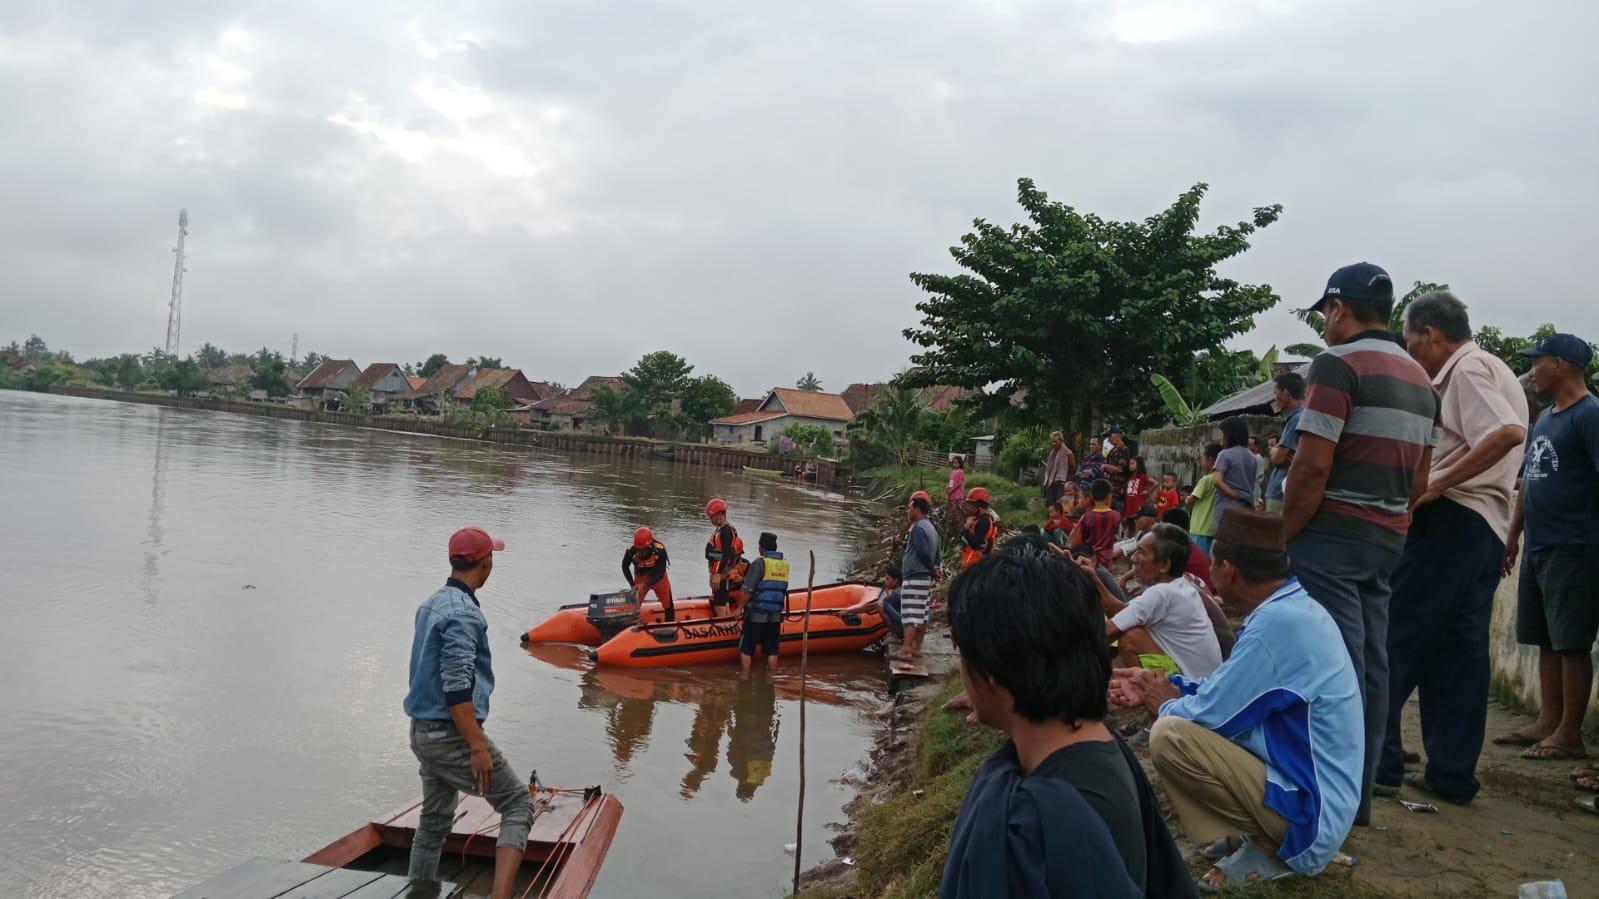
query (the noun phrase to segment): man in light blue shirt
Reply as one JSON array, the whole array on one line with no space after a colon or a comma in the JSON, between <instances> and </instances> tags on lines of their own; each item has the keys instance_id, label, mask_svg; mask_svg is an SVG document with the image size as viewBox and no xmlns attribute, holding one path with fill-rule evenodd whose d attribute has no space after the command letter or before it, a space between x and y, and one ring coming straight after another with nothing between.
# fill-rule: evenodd
<instances>
[{"instance_id":1,"label":"man in light blue shirt","mask_svg":"<svg viewBox=\"0 0 1599 899\"><path fill-rule=\"evenodd\" d=\"M410 685L403 707L411 722L410 745L420 765L423 793L419 823L413 839L408 874L413 880L436 881L441 850L454 825L459 791L482 796L501 814L491 899L510 899L534 815L530 792L483 731L494 681L487 635L487 623L476 596L493 571L493 554L506 546L479 528L464 528L449 539L450 579L417 609L410 665Z\"/></svg>"},{"instance_id":2,"label":"man in light blue shirt","mask_svg":"<svg viewBox=\"0 0 1599 899\"><path fill-rule=\"evenodd\" d=\"M1275 379L1274 398L1284 417L1282 430L1276 446L1271 449L1269 459L1270 465L1265 495L1265 510L1272 512L1281 513L1283 498L1283 486L1299 443L1298 422L1303 406L1306 384L1304 377L1296 372L1286 372Z\"/></svg>"},{"instance_id":3,"label":"man in light blue shirt","mask_svg":"<svg viewBox=\"0 0 1599 899\"><path fill-rule=\"evenodd\" d=\"M1237 507L1225 510L1212 546L1212 577L1219 593L1230 603L1249 610L1231 656L1210 677L1195 681L1142 669L1117 669L1110 698L1127 707L1141 705L1158 716L1150 732L1151 756L1189 837L1207 845L1206 855L1221 860L1204 877L1211 886L1318 873L1332 860L1351 828L1360 797L1363 762L1363 706L1352 663L1333 618L1291 577L1280 516Z\"/></svg>"}]
</instances>

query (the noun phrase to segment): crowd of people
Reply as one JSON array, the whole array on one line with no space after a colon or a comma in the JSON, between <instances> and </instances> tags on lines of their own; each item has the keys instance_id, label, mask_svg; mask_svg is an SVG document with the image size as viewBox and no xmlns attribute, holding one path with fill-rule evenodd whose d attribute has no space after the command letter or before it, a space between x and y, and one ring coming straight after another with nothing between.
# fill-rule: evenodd
<instances>
[{"instance_id":1,"label":"crowd of people","mask_svg":"<svg viewBox=\"0 0 1599 899\"><path fill-rule=\"evenodd\" d=\"M1448 292L1427 293L1406 307L1402 336L1388 332L1394 285L1382 268L1361 262L1335 271L1317 304L1328 346L1301 375L1275 379L1283 430L1261 444L1236 417L1219 423L1220 442L1203 447L1197 484L1149 472L1116 426L1090 440L1081 461L1058 432L1042 471L1049 520L1004 540L986 489L966 486L963 463L954 462L943 500L958 516L959 572L948 589L948 615L965 689L957 704L1009 739L977 772L953 829L942 896L1187 896L1319 873L1336 859L1352 827L1370 824L1372 796L1411 792L1462 805L1476 797L1489 687L1489 622L1496 585L1519 566L1516 639L1538 649L1541 707L1535 722L1493 738L1533 762L1586 759L1581 726L1592 689L1591 649L1599 629L1599 404L1586 385L1592 347L1572 334L1554 334L1532 348L1528 384L1473 341L1465 305ZM469 527L449 539L450 579L417 609L406 708L425 795L409 868L412 878L434 879L460 791L485 796L501 814L494 896L507 895L533 814L528 790L483 731L494 681L484 616L476 598L505 544ZM705 548L713 616L742 612L741 663L774 665L790 565L765 532L751 561L719 498L704 509L713 529ZM932 585L945 574L932 497L920 490L910 499L904 554L869 609L882 612L901 642L893 658L913 662L923 653ZM1149 755L1187 837L1213 865L1196 884L1168 828L1143 767L1105 720L1112 704L1146 714ZM653 592L670 621L674 609L666 547L640 527L621 564L640 601ZM1413 692L1420 701L1422 753L1407 753L1398 733L1402 708ZM1581 766L1571 773L1592 812L1599 771Z\"/></svg>"}]
</instances>

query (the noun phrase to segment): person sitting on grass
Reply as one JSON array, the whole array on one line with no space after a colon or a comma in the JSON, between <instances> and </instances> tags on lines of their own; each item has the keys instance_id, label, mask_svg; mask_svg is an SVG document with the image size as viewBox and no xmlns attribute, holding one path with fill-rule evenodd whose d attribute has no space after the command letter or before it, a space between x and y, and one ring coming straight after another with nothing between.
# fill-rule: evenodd
<instances>
[{"instance_id":1,"label":"person sitting on grass","mask_svg":"<svg viewBox=\"0 0 1599 899\"><path fill-rule=\"evenodd\" d=\"M1291 576L1282 519L1274 514L1234 506L1223 513L1212 549L1214 578L1225 601L1249 612L1232 656L1207 678L1167 677L1144 668L1117 669L1109 691L1117 705L1144 708L1157 717L1150 731L1150 755L1189 838L1201 843L1203 856L1217 861L1200 886L1208 892L1297 875L1315 876L1332 860L1350 831L1359 801L1364 760L1364 710L1353 665L1334 620Z\"/></svg>"},{"instance_id":2,"label":"person sitting on grass","mask_svg":"<svg viewBox=\"0 0 1599 899\"><path fill-rule=\"evenodd\" d=\"M1142 766L1104 724L1110 668L1103 646L1101 616L1089 578L1053 556L1042 538L1016 538L956 577L949 598L951 634L960 657L961 678L980 722L1005 732L1008 741L978 769L955 821L940 892L942 899L1008 899L1056 897L1189 897L1197 895Z\"/></svg>"},{"instance_id":3,"label":"person sitting on grass","mask_svg":"<svg viewBox=\"0 0 1599 899\"><path fill-rule=\"evenodd\" d=\"M1119 663L1126 667L1143 667L1196 678L1207 677L1222 663L1219 642L1204 603L1196 589L1184 576L1191 546L1186 533L1171 524L1158 524L1140 542L1131 559L1139 581L1146 586L1142 594L1123 604L1096 577L1092 579L1108 619L1105 629L1108 639L1117 641ZM1095 574L1085 565L1081 566L1087 574Z\"/></svg>"},{"instance_id":4,"label":"person sitting on grass","mask_svg":"<svg viewBox=\"0 0 1599 899\"><path fill-rule=\"evenodd\" d=\"M1063 545L1075 525L1066 511L1070 503L1064 499L1049 508L1045 524L1042 527L1042 533L1057 545Z\"/></svg>"}]
</instances>

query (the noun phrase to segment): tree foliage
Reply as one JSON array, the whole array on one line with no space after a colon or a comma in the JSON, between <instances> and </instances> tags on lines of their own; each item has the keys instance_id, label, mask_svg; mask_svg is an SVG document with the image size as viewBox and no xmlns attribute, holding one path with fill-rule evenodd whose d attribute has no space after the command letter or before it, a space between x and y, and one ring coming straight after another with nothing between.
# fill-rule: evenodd
<instances>
[{"instance_id":1,"label":"tree foliage","mask_svg":"<svg viewBox=\"0 0 1599 899\"><path fill-rule=\"evenodd\" d=\"M1027 178L1018 181L1018 200L1030 221L1003 228L980 219L950 252L962 274L911 274L912 281L929 295L917 304L922 324L903 333L923 351L912 356L911 385L945 384L990 390L978 403L981 414L1005 411L1016 392L1026 390L1023 413L1035 421L1066 425L1072 431L1089 431L1108 410L1133 423L1159 415L1159 399L1147 386L1154 371L1180 371L1193 356L1251 328L1255 316L1279 301L1267 285L1244 285L1215 273L1216 266L1247 251L1251 235L1280 218L1280 205L1256 208L1249 220L1208 233L1194 232L1207 184L1196 184L1165 210L1141 222L1114 222L1053 202Z\"/></svg>"},{"instance_id":2,"label":"tree foliage","mask_svg":"<svg viewBox=\"0 0 1599 899\"><path fill-rule=\"evenodd\" d=\"M228 364L228 354L223 350L210 343L206 342L192 354L192 358L204 368L221 368Z\"/></svg>"},{"instance_id":3,"label":"tree foliage","mask_svg":"<svg viewBox=\"0 0 1599 899\"><path fill-rule=\"evenodd\" d=\"M505 412L510 408L511 403L504 391L497 387L491 386L483 386L477 390L472 399L471 408L474 412L492 415Z\"/></svg>"},{"instance_id":4,"label":"tree foliage","mask_svg":"<svg viewBox=\"0 0 1599 899\"><path fill-rule=\"evenodd\" d=\"M435 353L428 357L424 362L418 363L416 370L419 377L430 378L442 369L450 364L448 357L441 353Z\"/></svg>"},{"instance_id":5,"label":"tree foliage","mask_svg":"<svg viewBox=\"0 0 1599 899\"><path fill-rule=\"evenodd\" d=\"M682 392L679 405L682 415L698 429L702 429L710 420L730 414L738 403L737 394L729 384L714 375L705 375L689 381Z\"/></svg>"},{"instance_id":6,"label":"tree foliage","mask_svg":"<svg viewBox=\"0 0 1599 899\"><path fill-rule=\"evenodd\" d=\"M162 388L183 395L206 391L209 385L206 369L191 358L177 359L161 373L158 382Z\"/></svg>"},{"instance_id":7,"label":"tree foliage","mask_svg":"<svg viewBox=\"0 0 1599 899\"><path fill-rule=\"evenodd\" d=\"M782 435L789 438L795 450L802 454L830 453L832 449L833 432L829 428L819 425L791 424L782 431ZM772 443L774 450L780 445L775 438Z\"/></svg>"},{"instance_id":8,"label":"tree foliage","mask_svg":"<svg viewBox=\"0 0 1599 899\"><path fill-rule=\"evenodd\" d=\"M33 334L22 344L22 353L29 359L35 361L42 361L49 356L48 344L39 335Z\"/></svg>"},{"instance_id":9,"label":"tree foliage","mask_svg":"<svg viewBox=\"0 0 1599 899\"><path fill-rule=\"evenodd\" d=\"M796 388L803 391L812 392L819 392L823 389L821 382L812 371L807 371L803 376L796 381Z\"/></svg>"},{"instance_id":10,"label":"tree foliage","mask_svg":"<svg viewBox=\"0 0 1599 899\"><path fill-rule=\"evenodd\" d=\"M853 444L859 442L880 448L899 465L909 464L919 446L918 437L930 412L921 404L914 391L902 381L896 380L879 392L872 405L854 418L849 426Z\"/></svg>"},{"instance_id":11,"label":"tree foliage","mask_svg":"<svg viewBox=\"0 0 1599 899\"><path fill-rule=\"evenodd\" d=\"M669 405L672 399L680 395L687 387L694 367L681 357L665 349L645 354L634 367L621 374L622 381L636 393L640 402L647 411L661 405Z\"/></svg>"},{"instance_id":12,"label":"tree foliage","mask_svg":"<svg viewBox=\"0 0 1599 899\"><path fill-rule=\"evenodd\" d=\"M593 389L588 413L589 419L612 433L640 428L647 421L647 414L636 392L626 387L618 390L605 385Z\"/></svg>"},{"instance_id":13,"label":"tree foliage","mask_svg":"<svg viewBox=\"0 0 1599 899\"><path fill-rule=\"evenodd\" d=\"M302 358L299 363L302 371L307 374L313 371L323 362L329 358L322 354L312 351L308 351Z\"/></svg>"},{"instance_id":14,"label":"tree foliage","mask_svg":"<svg viewBox=\"0 0 1599 899\"><path fill-rule=\"evenodd\" d=\"M287 365L281 354L264 347L251 357L251 367L254 374L251 380L251 386L255 389L265 391L269 398L288 396L293 390L287 376Z\"/></svg>"},{"instance_id":15,"label":"tree foliage","mask_svg":"<svg viewBox=\"0 0 1599 899\"><path fill-rule=\"evenodd\" d=\"M499 369L504 367L501 357L481 356L476 361L476 365L481 368L486 369Z\"/></svg>"}]
</instances>

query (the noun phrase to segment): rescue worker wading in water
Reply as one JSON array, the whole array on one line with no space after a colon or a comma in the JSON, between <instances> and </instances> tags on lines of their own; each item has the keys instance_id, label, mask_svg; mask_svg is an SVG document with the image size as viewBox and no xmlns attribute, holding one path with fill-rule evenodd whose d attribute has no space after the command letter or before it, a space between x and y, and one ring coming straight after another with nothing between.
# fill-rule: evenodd
<instances>
[{"instance_id":1,"label":"rescue worker wading in water","mask_svg":"<svg viewBox=\"0 0 1599 899\"><path fill-rule=\"evenodd\" d=\"M789 587L789 564L777 549L777 540L774 534L765 531L759 538L760 557L750 562L747 583L753 584L745 608L739 649L741 668L745 674L750 672L757 647L764 653L768 670L776 669L782 633L784 607Z\"/></svg>"},{"instance_id":2,"label":"rescue worker wading in water","mask_svg":"<svg viewBox=\"0 0 1599 899\"><path fill-rule=\"evenodd\" d=\"M742 557L743 545L735 529L728 523L726 502L719 498L713 498L707 503L706 514L716 528L706 545L705 554L709 570L710 587L712 592L710 606L711 618L731 617L736 598L734 594L741 590L747 563Z\"/></svg>"},{"instance_id":3,"label":"rescue worker wading in water","mask_svg":"<svg viewBox=\"0 0 1599 899\"><path fill-rule=\"evenodd\" d=\"M675 614L672 590L668 575L668 555L663 544L656 540L649 528L641 527L636 530L632 546L625 551L621 565L623 574L635 593L638 603L642 606L646 594L653 591L663 610L663 622L675 622Z\"/></svg>"},{"instance_id":4,"label":"rescue worker wading in water","mask_svg":"<svg viewBox=\"0 0 1599 899\"><path fill-rule=\"evenodd\" d=\"M967 519L960 535L961 547L961 566L964 570L993 551L998 534L998 527L989 509L990 495L986 488L976 487L967 493L966 502L973 512Z\"/></svg>"}]
</instances>

